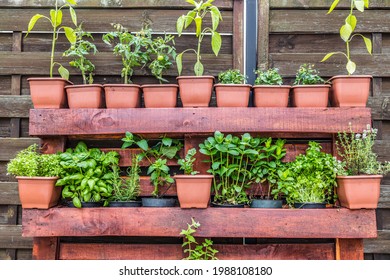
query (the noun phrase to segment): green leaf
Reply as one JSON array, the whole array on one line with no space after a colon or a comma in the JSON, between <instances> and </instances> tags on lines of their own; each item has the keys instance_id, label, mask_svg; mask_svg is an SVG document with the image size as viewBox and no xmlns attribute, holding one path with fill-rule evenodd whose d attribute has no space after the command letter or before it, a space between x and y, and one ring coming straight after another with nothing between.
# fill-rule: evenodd
<instances>
[{"instance_id":1,"label":"green leaf","mask_svg":"<svg viewBox=\"0 0 390 280\"><path fill-rule=\"evenodd\" d=\"M71 44L75 44L77 40L77 36L73 29L69 27L64 27L65 34L68 40Z\"/></svg>"},{"instance_id":2,"label":"green leaf","mask_svg":"<svg viewBox=\"0 0 390 280\"><path fill-rule=\"evenodd\" d=\"M349 39L352 33L352 27L347 23L341 27L340 30L340 36L343 40L343 41L347 42Z\"/></svg>"},{"instance_id":3,"label":"green leaf","mask_svg":"<svg viewBox=\"0 0 390 280\"><path fill-rule=\"evenodd\" d=\"M71 16L72 22L73 22L76 27L77 25L77 16L75 10L71 7L69 7L69 11Z\"/></svg>"},{"instance_id":4,"label":"green leaf","mask_svg":"<svg viewBox=\"0 0 390 280\"><path fill-rule=\"evenodd\" d=\"M219 24L221 18L222 20L221 14L219 10L216 6L214 6L210 9L212 20L212 28L215 32Z\"/></svg>"},{"instance_id":5,"label":"green leaf","mask_svg":"<svg viewBox=\"0 0 390 280\"><path fill-rule=\"evenodd\" d=\"M182 68L182 57L183 53L181 53L177 55L176 58L176 63L179 76L180 74L181 76Z\"/></svg>"},{"instance_id":6,"label":"green leaf","mask_svg":"<svg viewBox=\"0 0 390 280\"><path fill-rule=\"evenodd\" d=\"M186 18L183 14L182 16L178 18L176 25L177 33L178 31L178 36L180 37L183 30Z\"/></svg>"},{"instance_id":7,"label":"green leaf","mask_svg":"<svg viewBox=\"0 0 390 280\"><path fill-rule=\"evenodd\" d=\"M61 65L60 66L58 69L58 71L60 75L63 79L69 80L69 71Z\"/></svg>"},{"instance_id":8,"label":"green leaf","mask_svg":"<svg viewBox=\"0 0 390 280\"><path fill-rule=\"evenodd\" d=\"M334 0L330 8L327 13L328 14L330 14L337 6L339 2L339 0Z\"/></svg>"},{"instance_id":9,"label":"green leaf","mask_svg":"<svg viewBox=\"0 0 390 280\"><path fill-rule=\"evenodd\" d=\"M72 5L77 5L77 0L66 0L66 2Z\"/></svg>"},{"instance_id":10,"label":"green leaf","mask_svg":"<svg viewBox=\"0 0 390 280\"><path fill-rule=\"evenodd\" d=\"M28 31L26 35L26 37L31 30L32 30L35 25L35 24L40 18L44 17L44 16L40 14L37 14L35 15L31 18L29 23L28 26Z\"/></svg>"},{"instance_id":11,"label":"green leaf","mask_svg":"<svg viewBox=\"0 0 390 280\"><path fill-rule=\"evenodd\" d=\"M213 51L217 57L220 50L222 44L222 40L221 35L217 32L213 32L212 37L211 43Z\"/></svg>"},{"instance_id":12,"label":"green leaf","mask_svg":"<svg viewBox=\"0 0 390 280\"><path fill-rule=\"evenodd\" d=\"M63 15L62 10L57 10L57 11L52 9L51 11L50 9L50 13L52 24L55 27L59 27L57 26L61 25L62 21L62 17Z\"/></svg>"},{"instance_id":13,"label":"green leaf","mask_svg":"<svg viewBox=\"0 0 390 280\"><path fill-rule=\"evenodd\" d=\"M354 0L354 2L356 9L360 11L360 12L364 12L365 1L363 0Z\"/></svg>"},{"instance_id":14,"label":"green leaf","mask_svg":"<svg viewBox=\"0 0 390 280\"><path fill-rule=\"evenodd\" d=\"M353 32L355 29L357 22L356 16L352 15L350 15L346 18L345 22L349 24L351 26L352 30L351 32Z\"/></svg>"},{"instance_id":15,"label":"green leaf","mask_svg":"<svg viewBox=\"0 0 390 280\"><path fill-rule=\"evenodd\" d=\"M184 28L187 28L193 21L196 15L196 12L194 11L189 11L185 17L185 23Z\"/></svg>"},{"instance_id":16,"label":"green leaf","mask_svg":"<svg viewBox=\"0 0 390 280\"><path fill-rule=\"evenodd\" d=\"M142 150L147 151L149 147L148 144L148 142L144 139L142 140L136 142L136 143Z\"/></svg>"},{"instance_id":17,"label":"green leaf","mask_svg":"<svg viewBox=\"0 0 390 280\"><path fill-rule=\"evenodd\" d=\"M332 52L327 54L326 54L322 60L320 61L322 62L326 61L328 59L337 52Z\"/></svg>"},{"instance_id":18,"label":"green leaf","mask_svg":"<svg viewBox=\"0 0 390 280\"><path fill-rule=\"evenodd\" d=\"M369 54L372 54L372 43L371 39L368 38L362 35L361 36L363 39L366 46L367 50Z\"/></svg>"},{"instance_id":19,"label":"green leaf","mask_svg":"<svg viewBox=\"0 0 390 280\"><path fill-rule=\"evenodd\" d=\"M193 0L186 0L187 3L194 5L196 5L195 1Z\"/></svg>"},{"instance_id":20,"label":"green leaf","mask_svg":"<svg viewBox=\"0 0 390 280\"><path fill-rule=\"evenodd\" d=\"M369 8L369 0L364 0L365 8Z\"/></svg>"},{"instance_id":21,"label":"green leaf","mask_svg":"<svg viewBox=\"0 0 390 280\"><path fill-rule=\"evenodd\" d=\"M196 16L194 20L195 20L196 28L196 36L199 37L201 33L202 25L202 18L200 16Z\"/></svg>"},{"instance_id":22,"label":"green leaf","mask_svg":"<svg viewBox=\"0 0 390 280\"><path fill-rule=\"evenodd\" d=\"M171 146L172 142L172 139L170 138L165 137L162 139L162 143L166 146Z\"/></svg>"},{"instance_id":23,"label":"green leaf","mask_svg":"<svg viewBox=\"0 0 390 280\"><path fill-rule=\"evenodd\" d=\"M347 63L346 68L349 74L351 75L355 72L356 68L356 64L352 61L350 59Z\"/></svg>"},{"instance_id":24,"label":"green leaf","mask_svg":"<svg viewBox=\"0 0 390 280\"><path fill-rule=\"evenodd\" d=\"M81 208L81 202L79 198L78 197L74 197L72 201L74 206L78 208Z\"/></svg>"}]
</instances>

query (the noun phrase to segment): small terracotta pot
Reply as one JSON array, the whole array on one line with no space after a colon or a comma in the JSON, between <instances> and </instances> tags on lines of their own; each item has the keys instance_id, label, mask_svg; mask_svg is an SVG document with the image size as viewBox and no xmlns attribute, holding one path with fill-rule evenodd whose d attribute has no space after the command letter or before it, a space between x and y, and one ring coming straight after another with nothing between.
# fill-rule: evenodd
<instances>
[{"instance_id":1,"label":"small terracotta pot","mask_svg":"<svg viewBox=\"0 0 390 280\"><path fill-rule=\"evenodd\" d=\"M366 107L369 95L370 87L372 76L368 75L354 75L350 76L346 75L339 75L331 78L330 81L332 82L331 95L332 105L336 107Z\"/></svg>"},{"instance_id":2,"label":"small terracotta pot","mask_svg":"<svg viewBox=\"0 0 390 280\"><path fill-rule=\"evenodd\" d=\"M141 88L138 84L106 84L104 86L105 94L106 108L133 108L140 107L141 103L141 94L140 96Z\"/></svg>"},{"instance_id":3,"label":"small terracotta pot","mask_svg":"<svg viewBox=\"0 0 390 280\"><path fill-rule=\"evenodd\" d=\"M176 182L177 193L179 202L181 208L207 208L209 203L212 183L213 175L175 175L174 178Z\"/></svg>"},{"instance_id":4,"label":"small terracotta pot","mask_svg":"<svg viewBox=\"0 0 390 280\"><path fill-rule=\"evenodd\" d=\"M19 197L23 208L30 208L47 209L54 206L58 204L62 189L61 187L56 187L55 184L58 178L59 177L29 177L17 176L18 183Z\"/></svg>"},{"instance_id":5,"label":"small terracotta pot","mask_svg":"<svg viewBox=\"0 0 390 280\"><path fill-rule=\"evenodd\" d=\"M329 90L331 86L327 84L321 85L302 85L292 86L293 93L292 96L292 100L293 106L298 107L308 107L325 108L328 106L329 94Z\"/></svg>"},{"instance_id":6,"label":"small terracotta pot","mask_svg":"<svg viewBox=\"0 0 390 280\"><path fill-rule=\"evenodd\" d=\"M180 96L182 103L183 107L208 107L211 99L214 80L214 76L180 76L176 78L178 82L179 86Z\"/></svg>"},{"instance_id":7,"label":"small terracotta pot","mask_svg":"<svg viewBox=\"0 0 390 280\"><path fill-rule=\"evenodd\" d=\"M65 90L65 86L73 84L70 81L60 78L41 77L43 78L28 78L27 80L29 83L30 89L30 93L34 108L48 108L52 109L65 108L67 107L67 100Z\"/></svg>"},{"instance_id":8,"label":"small terracotta pot","mask_svg":"<svg viewBox=\"0 0 390 280\"><path fill-rule=\"evenodd\" d=\"M254 96L254 103L255 107L288 107L289 97L289 93L292 86L286 85L257 85L253 86Z\"/></svg>"},{"instance_id":9,"label":"small terracotta pot","mask_svg":"<svg viewBox=\"0 0 390 280\"><path fill-rule=\"evenodd\" d=\"M215 84L214 89L215 87L217 107L248 107L249 101L250 91L253 86L246 84Z\"/></svg>"},{"instance_id":10,"label":"small terracotta pot","mask_svg":"<svg viewBox=\"0 0 390 280\"><path fill-rule=\"evenodd\" d=\"M146 108L172 108L176 107L177 101L178 90L179 86L175 84L152 84L148 85L142 85L141 87L143 91L144 103Z\"/></svg>"},{"instance_id":11,"label":"small terracotta pot","mask_svg":"<svg viewBox=\"0 0 390 280\"><path fill-rule=\"evenodd\" d=\"M372 209L376 209L379 201L380 193L380 183L383 176L381 175L360 175L356 176L337 176L337 185L338 183L337 192L338 198L341 206L346 207L350 209L359 209L363 208Z\"/></svg>"},{"instance_id":12,"label":"small terracotta pot","mask_svg":"<svg viewBox=\"0 0 390 280\"><path fill-rule=\"evenodd\" d=\"M65 87L67 93L69 108L99 108L103 107L104 102L103 101L103 86L98 84L89 84L87 85L73 85Z\"/></svg>"}]
</instances>

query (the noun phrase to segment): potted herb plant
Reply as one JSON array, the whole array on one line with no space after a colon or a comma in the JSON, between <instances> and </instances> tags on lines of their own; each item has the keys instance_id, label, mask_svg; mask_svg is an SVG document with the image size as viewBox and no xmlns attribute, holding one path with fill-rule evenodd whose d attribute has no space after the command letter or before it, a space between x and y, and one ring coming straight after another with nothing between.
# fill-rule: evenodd
<instances>
[{"instance_id":1,"label":"potted herb plant","mask_svg":"<svg viewBox=\"0 0 390 280\"><path fill-rule=\"evenodd\" d=\"M188 150L186 155L184 159L179 159L178 163L180 166L180 170L184 170L184 174L176 174L174 178L176 182L176 186L179 203L181 208L207 208L210 200L211 187L212 183L213 175L199 174L199 172L193 170L193 166L195 159L196 150L197 149L193 148Z\"/></svg>"},{"instance_id":2,"label":"potted herb plant","mask_svg":"<svg viewBox=\"0 0 390 280\"><path fill-rule=\"evenodd\" d=\"M331 99L334 106L343 107L353 106L356 107L365 107L369 96L369 93L372 76L370 75L353 75L356 70L356 63L351 60L351 53L350 48L353 37L361 37L365 44L367 51L371 56L372 52L372 43L371 39L366 37L359 33L354 33L357 23L357 18L354 14L355 9L363 13L366 8L369 8L369 0L363 1L350 0L350 9L347 10L348 14L344 22L339 31L341 39L345 42L346 52L339 51L335 52L331 52L325 55L321 62L324 62L334 55L341 55L345 57L347 62L346 64L346 68L348 75L339 75L333 76L330 80L332 84L332 97ZM329 15L337 6L340 0L334 0L329 8L328 13Z\"/></svg>"},{"instance_id":3,"label":"potted herb plant","mask_svg":"<svg viewBox=\"0 0 390 280\"><path fill-rule=\"evenodd\" d=\"M337 186L336 181L336 171L339 167L340 163L330 154L322 152L320 144L311 140L305 154L298 155L294 161L287 163L285 169L279 171L278 192L285 195L287 204L296 208L325 208L327 203L334 203L335 197L334 188Z\"/></svg>"},{"instance_id":4,"label":"potted herb plant","mask_svg":"<svg viewBox=\"0 0 390 280\"><path fill-rule=\"evenodd\" d=\"M329 90L331 86L319 75L319 71L315 69L313 64L302 64L297 71L296 76L294 83L292 87L292 102L295 107L312 107L325 108L328 106Z\"/></svg>"},{"instance_id":5,"label":"potted herb plant","mask_svg":"<svg viewBox=\"0 0 390 280\"><path fill-rule=\"evenodd\" d=\"M336 143L337 152L345 164L338 169L337 184L338 184L337 193L341 206L352 209L369 208L377 208L380 194L380 183L383 176L390 172L390 162L381 163L377 158L377 154L373 150L374 145L377 133L377 129L372 128L369 124L366 129L361 133L354 133L351 127L349 132L344 131L339 133Z\"/></svg>"},{"instance_id":6,"label":"potted herb plant","mask_svg":"<svg viewBox=\"0 0 390 280\"><path fill-rule=\"evenodd\" d=\"M71 44L70 48L63 53L64 56L73 58L69 63L71 66L77 69L81 72L83 83L82 85L69 85L65 87L67 95L69 108L99 108L103 106L103 86L99 84L93 84L94 80L93 77L95 69L95 65L87 57L91 54L96 55L97 49L94 43L88 40L89 39L93 40L91 33L84 31L81 23L75 30L76 40L74 44Z\"/></svg>"},{"instance_id":7,"label":"potted herb plant","mask_svg":"<svg viewBox=\"0 0 390 280\"><path fill-rule=\"evenodd\" d=\"M204 75L204 67L201 61L201 47L203 40L206 35L211 35L211 46L214 53L217 57L220 50L222 42L221 36L217 31L219 23L222 18L221 14L218 8L212 4L213 0L202 1L188 0L187 2L193 5L193 9L186 14L179 17L176 24L176 27L179 37L182 35L183 30L189 28L194 23L196 30L195 34L198 41L196 48L187 49L180 53L176 57L176 63L179 75L177 78L179 86L180 95L183 107L208 107L211 98L214 80L214 76L208 76ZM194 67L195 76L182 76L182 58L185 53L190 51L195 53L196 57L196 61ZM204 27L204 20L207 15L211 15L211 27Z\"/></svg>"},{"instance_id":8,"label":"potted herb plant","mask_svg":"<svg viewBox=\"0 0 390 280\"><path fill-rule=\"evenodd\" d=\"M216 94L217 107L248 107L249 102L250 92L252 85L246 84L246 77L237 69L230 69L219 73L218 78L219 83L214 86Z\"/></svg>"},{"instance_id":9,"label":"potted herb plant","mask_svg":"<svg viewBox=\"0 0 390 280\"><path fill-rule=\"evenodd\" d=\"M283 202L277 186L279 179L279 172L285 168L285 165L282 160L286 154L286 150L284 147L286 141L278 138L275 142L271 137L267 138L263 138L261 142L265 142L261 147L258 158L260 159L255 162L251 172L252 187L250 191L250 208L282 208Z\"/></svg>"},{"instance_id":10,"label":"potted herb plant","mask_svg":"<svg viewBox=\"0 0 390 280\"><path fill-rule=\"evenodd\" d=\"M65 0L64 4L60 6L58 3L60 1L56 0L54 8L50 10L50 16L45 16L41 14L36 14L30 19L26 36L32 31L37 21L41 19L46 19L52 27L52 41L50 59L49 77L40 77L28 78L30 89L30 93L34 108L63 108L67 106L67 101L64 86L72 84L69 80L69 71L58 62L54 61L54 57L57 40L59 35L59 31L64 30L66 37L70 43L75 43L76 38L72 28L62 24L63 15L63 11L65 8L69 8L71 18L74 25L77 26L77 17L73 6L77 5L77 0ZM54 77L54 66L59 66L58 71L61 77L62 78Z\"/></svg>"},{"instance_id":11,"label":"potted herb plant","mask_svg":"<svg viewBox=\"0 0 390 280\"><path fill-rule=\"evenodd\" d=\"M271 68L264 71L260 69L255 70L255 73L257 76L254 83L253 90L254 99L253 99L255 107L287 107L289 100L289 94L291 86L287 85L283 85L283 80L278 68Z\"/></svg>"},{"instance_id":12,"label":"potted herb plant","mask_svg":"<svg viewBox=\"0 0 390 280\"><path fill-rule=\"evenodd\" d=\"M140 106L141 98L141 89L140 85L132 83L131 79L136 67L143 67L149 60L149 53L145 50L150 44L150 32L148 29L144 29L134 34L130 32L120 24L113 24L115 31L104 34L102 38L105 43L113 47L113 54L121 57L122 67L121 74L124 84L105 84L104 86L106 103L106 108L132 108Z\"/></svg>"},{"instance_id":13,"label":"potted herb plant","mask_svg":"<svg viewBox=\"0 0 390 280\"><path fill-rule=\"evenodd\" d=\"M112 207L137 207L142 206L142 201L138 199L141 191L140 186L140 175L139 159L138 155L132 155L132 161L131 165L127 170L127 178L120 177L120 170L119 166L113 166L113 176L111 180L111 184L113 188L113 194L110 199L109 206Z\"/></svg>"},{"instance_id":14,"label":"potted herb plant","mask_svg":"<svg viewBox=\"0 0 390 280\"><path fill-rule=\"evenodd\" d=\"M136 145L142 150L138 158L141 160L145 158L149 164L146 174L150 176L150 181L153 187L152 197L142 197L142 206L147 207L174 207L177 201L175 198L164 197L165 193L172 185L174 181L170 174L170 169L167 160L176 158L178 153L182 149L183 143L177 139L165 137L153 144L149 144L150 139L143 139L129 132L126 132L125 137L121 139L123 142L122 149ZM166 186L166 191L162 193L159 189Z\"/></svg>"},{"instance_id":15,"label":"potted herb plant","mask_svg":"<svg viewBox=\"0 0 390 280\"><path fill-rule=\"evenodd\" d=\"M21 202L22 208L32 208L47 209L56 205L57 205L61 194L61 187L56 187L55 184L61 172L61 168L59 164L60 160L58 154L40 154L36 143L27 148L20 151L17 154L7 165L7 173L15 176L18 181L18 185L19 197Z\"/></svg>"},{"instance_id":16,"label":"potted herb plant","mask_svg":"<svg viewBox=\"0 0 390 280\"><path fill-rule=\"evenodd\" d=\"M151 61L148 66L152 74L159 82L159 84L150 84L142 85L141 87L143 91L144 103L146 108L169 108L176 107L178 90L178 84L171 84L163 77L163 73L171 67L173 63L172 62L176 57L176 50L174 46L174 36L166 34L164 37L160 36L152 40L148 49ZM164 82L168 83L168 84L161 84Z\"/></svg>"},{"instance_id":17,"label":"potted herb plant","mask_svg":"<svg viewBox=\"0 0 390 280\"><path fill-rule=\"evenodd\" d=\"M55 185L63 187L62 196L65 199L69 206L78 208L87 207L93 207L108 206L111 197L113 193L113 187L111 182L114 177L114 169L118 166L119 160L119 155L116 151L104 152L97 148L88 148L84 142L80 141L74 149L70 148L60 154L60 165L63 171L60 175L60 178Z\"/></svg>"}]
</instances>

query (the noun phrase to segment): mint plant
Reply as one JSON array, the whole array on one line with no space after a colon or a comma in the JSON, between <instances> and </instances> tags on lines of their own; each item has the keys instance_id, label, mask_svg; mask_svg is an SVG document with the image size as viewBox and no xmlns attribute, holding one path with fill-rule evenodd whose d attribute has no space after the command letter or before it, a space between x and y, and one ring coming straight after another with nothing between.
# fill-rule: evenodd
<instances>
[{"instance_id":1,"label":"mint plant","mask_svg":"<svg viewBox=\"0 0 390 280\"><path fill-rule=\"evenodd\" d=\"M183 30L188 28L194 21L196 29L196 36L198 39L197 49L187 49L177 55L176 59L176 63L179 75L181 75L182 69L182 58L183 54L189 51L196 53L196 62L194 66L194 72L196 76L202 76L204 72L204 67L201 61L201 45L205 35L211 35L211 42L212 50L217 57L222 44L222 39L220 34L216 31L220 22L223 19L219 10L216 6L212 5L213 0L201 1L198 2L194 0L186 0L186 2L194 6L192 10L185 15L180 16L177 20L176 27L179 37L182 35ZM211 27L203 27L204 19L208 14L211 16Z\"/></svg>"},{"instance_id":2,"label":"mint plant","mask_svg":"<svg viewBox=\"0 0 390 280\"><path fill-rule=\"evenodd\" d=\"M244 84L246 81L246 76L239 71L241 70L235 69L230 69L219 73L218 77L219 83L224 84Z\"/></svg>"},{"instance_id":3,"label":"mint plant","mask_svg":"<svg viewBox=\"0 0 390 280\"><path fill-rule=\"evenodd\" d=\"M279 73L279 69L277 68L271 68L267 70L264 70L258 69L254 71L257 76L254 83L256 85L281 85L283 84L283 80L280 74Z\"/></svg>"},{"instance_id":4,"label":"mint plant","mask_svg":"<svg viewBox=\"0 0 390 280\"><path fill-rule=\"evenodd\" d=\"M196 149L194 148L188 150L186 155L184 159L179 159L178 162L181 171L182 169L186 175L195 175L199 173L198 171L194 171L193 169L193 165L196 159L194 157L196 153Z\"/></svg>"},{"instance_id":5,"label":"mint plant","mask_svg":"<svg viewBox=\"0 0 390 280\"><path fill-rule=\"evenodd\" d=\"M356 63L351 60L350 44L352 40L355 36L360 36L363 40L365 44L367 51L371 56L372 52L372 41L368 38L359 33L353 33L357 25L357 18L354 14L355 9L363 13L365 9L369 8L369 0L350 0L350 7L349 12L345 20L345 22L341 27L339 32L341 38L345 43L346 48L346 52L331 52L325 55L321 62L323 62L327 60L335 54L339 54L345 56L347 61L346 68L348 75L352 75L356 69ZM329 9L327 14L329 14L336 8L340 1L341 0L334 0L331 5Z\"/></svg>"},{"instance_id":6,"label":"mint plant","mask_svg":"<svg viewBox=\"0 0 390 280\"><path fill-rule=\"evenodd\" d=\"M324 84L325 80L319 75L319 71L318 70L314 68L314 64L302 64L299 68L296 74L296 79L295 77L294 85L307 85Z\"/></svg>"},{"instance_id":7,"label":"mint plant","mask_svg":"<svg viewBox=\"0 0 390 280\"><path fill-rule=\"evenodd\" d=\"M62 25L63 13L63 9L68 8L73 24L77 27L77 18L76 13L73 7L77 5L77 0L63 0L66 2L61 6L57 3L60 1L55 0L55 8L50 10L50 17L45 16L41 14L35 14L30 20L28 26L28 30L26 36L32 31L36 23L39 19L43 18L49 21L52 27L52 43L50 61L50 77L53 78L53 70L55 65L59 65L58 71L62 78L69 80L69 71L59 63L54 61L54 57L56 44L59 35L59 31L62 29L64 30L66 37L71 44L74 44L76 41L76 36L74 32L73 28Z\"/></svg>"},{"instance_id":8,"label":"mint plant","mask_svg":"<svg viewBox=\"0 0 390 280\"><path fill-rule=\"evenodd\" d=\"M97 49L94 43L93 43L86 39L88 38L93 40L93 36L89 32L85 32L82 28L82 23L74 31L76 36L76 40L74 44L71 44L70 48L63 53L64 56L69 57L73 57L73 60L69 62L70 66L74 67L80 70L83 80L83 84L93 84L93 77L95 66L87 57L90 54L96 54Z\"/></svg>"}]
</instances>

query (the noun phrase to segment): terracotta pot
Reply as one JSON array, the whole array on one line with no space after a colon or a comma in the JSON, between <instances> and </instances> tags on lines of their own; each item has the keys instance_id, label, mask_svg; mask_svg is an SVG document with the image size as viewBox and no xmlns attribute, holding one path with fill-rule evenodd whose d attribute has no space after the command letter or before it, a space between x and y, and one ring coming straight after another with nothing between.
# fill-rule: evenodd
<instances>
[{"instance_id":1,"label":"terracotta pot","mask_svg":"<svg viewBox=\"0 0 390 280\"><path fill-rule=\"evenodd\" d=\"M208 107L211 99L214 80L214 76L178 76L177 79L179 85L180 97L184 108L185 107Z\"/></svg>"},{"instance_id":2,"label":"terracotta pot","mask_svg":"<svg viewBox=\"0 0 390 280\"><path fill-rule=\"evenodd\" d=\"M280 85L282 86L274 85L257 85L253 86L254 96L254 103L255 107L288 107L289 97L289 93L292 86L286 85Z\"/></svg>"},{"instance_id":3,"label":"terracotta pot","mask_svg":"<svg viewBox=\"0 0 390 280\"><path fill-rule=\"evenodd\" d=\"M17 176L18 183L19 197L23 208L30 208L47 209L54 206L58 204L62 189L61 187L56 187L55 184L58 178L59 177L29 177Z\"/></svg>"},{"instance_id":4,"label":"terracotta pot","mask_svg":"<svg viewBox=\"0 0 390 280\"><path fill-rule=\"evenodd\" d=\"M65 108L67 107L67 100L65 90L65 86L73 84L69 81L61 78L52 78L49 77L45 78L28 78L27 80L29 83L30 89L30 93L34 108L48 108L52 109Z\"/></svg>"},{"instance_id":5,"label":"terracotta pot","mask_svg":"<svg viewBox=\"0 0 390 280\"><path fill-rule=\"evenodd\" d=\"M215 84L214 89L215 87L217 107L248 107L249 101L250 91L253 86L246 84Z\"/></svg>"},{"instance_id":6,"label":"terracotta pot","mask_svg":"<svg viewBox=\"0 0 390 280\"><path fill-rule=\"evenodd\" d=\"M207 208L209 203L212 183L213 175L175 175L174 178L176 182L177 193L179 202L181 208Z\"/></svg>"},{"instance_id":7,"label":"terracotta pot","mask_svg":"<svg viewBox=\"0 0 390 280\"><path fill-rule=\"evenodd\" d=\"M140 86L136 84L104 84L105 95L106 107L109 108L133 108L140 107L141 103Z\"/></svg>"},{"instance_id":8,"label":"terracotta pot","mask_svg":"<svg viewBox=\"0 0 390 280\"><path fill-rule=\"evenodd\" d=\"M298 107L307 107L326 108L328 105L329 93L330 85L325 84L323 85L302 85L292 86L293 93L292 96L292 100L293 106Z\"/></svg>"},{"instance_id":9,"label":"terracotta pot","mask_svg":"<svg viewBox=\"0 0 390 280\"><path fill-rule=\"evenodd\" d=\"M69 108L100 108L104 106L103 97L103 86L98 84L90 84L86 85L73 85L65 87L67 93Z\"/></svg>"},{"instance_id":10,"label":"terracotta pot","mask_svg":"<svg viewBox=\"0 0 390 280\"><path fill-rule=\"evenodd\" d=\"M338 198L341 206L346 207L350 209L359 209L364 208L373 209L377 208L378 203L380 194L380 183L383 176L381 175L360 175L356 176L337 176L337 185L338 183L337 192Z\"/></svg>"},{"instance_id":11,"label":"terracotta pot","mask_svg":"<svg viewBox=\"0 0 390 280\"><path fill-rule=\"evenodd\" d=\"M330 81L332 82L331 95L332 105L336 107L366 107L369 95L370 87L372 76L368 75L354 75L350 76L346 75L339 75L331 78Z\"/></svg>"},{"instance_id":12,"label":"terracotta pot","mask_svg":"<svg viewBox=\"0 0 390 280\"><path fill-rule=\"evenodd\" d=\"M177 101L178 90L179 86L175 84L151 84L149 85L145 85L141 86L142 90L143 90L144 102L146 108L172 108L176 107Z\"/></svg>"}]
</instances>

